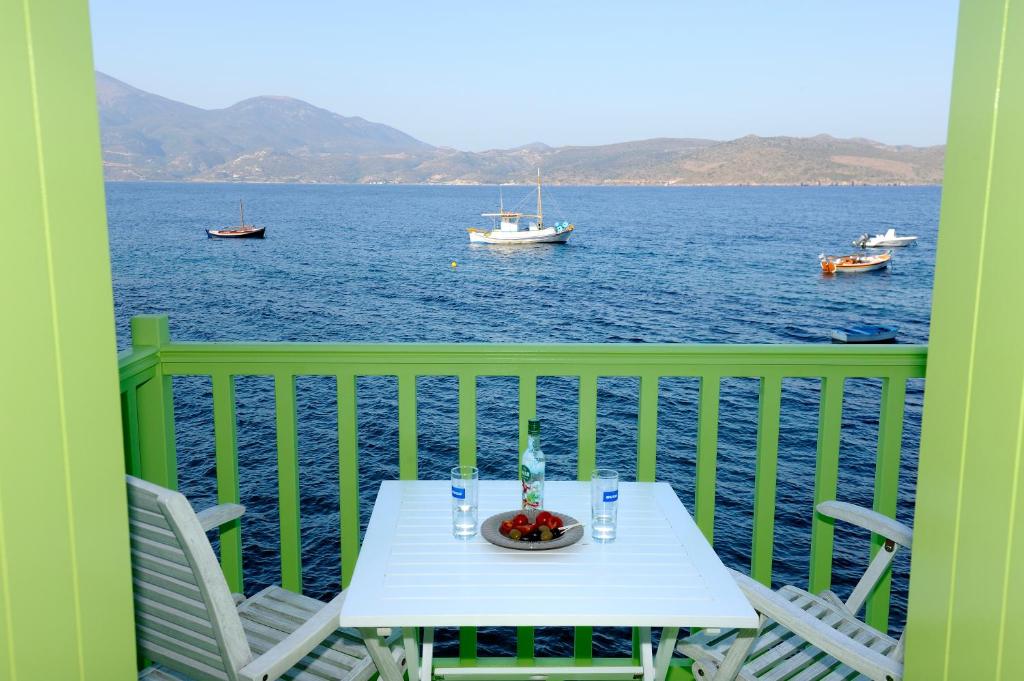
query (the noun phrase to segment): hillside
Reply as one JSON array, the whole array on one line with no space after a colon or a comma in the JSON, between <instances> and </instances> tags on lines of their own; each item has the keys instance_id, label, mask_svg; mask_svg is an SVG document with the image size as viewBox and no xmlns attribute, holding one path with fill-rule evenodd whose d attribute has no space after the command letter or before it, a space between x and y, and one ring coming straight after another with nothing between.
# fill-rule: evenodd
<instances>
[{"instance_id":1,"label":"hillside","mask_svg":"<svg viewBox=\"0 0 1024 681\"><path fill-rule=\"evenodd\" d=\"M661 138L606 145L551 147L538 142L514 148L472 152L428 145L394 128L357 117L342 116L293 98L265 96L248 99L223 109L206 110L145 92L97 71L97 96L101 124L105 175L108 180L152 180L329 183L495 183L528 181L540 166L548 183L560 184L699 185L786 184L928 184L941 182L945 147L890 146L864 139L838 139L824 134L809 138L749 136L730 141Z\"/></svg>"}]
</instances>

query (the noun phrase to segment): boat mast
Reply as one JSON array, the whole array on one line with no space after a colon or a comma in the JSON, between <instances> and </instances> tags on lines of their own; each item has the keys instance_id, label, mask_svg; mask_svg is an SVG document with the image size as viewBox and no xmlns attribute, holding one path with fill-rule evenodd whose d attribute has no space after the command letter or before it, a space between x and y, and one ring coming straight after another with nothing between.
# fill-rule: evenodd
<instances>
[{"instance_id":1,"label":"boat mast","mask_svg":"<svg viewBox=\"0 0 1024 681\"><path fill-rule=\"evenodd\" d=\"M245 226L244 219L244 203L241 199L240 202L240 219L241 221L240 226L244 227Z\"/></svg>"},{"instance_id":2,"label":"boat mast","mask_svg":"<svg viewBox=\"0 0 1024 681\"><path fill-rule=\"evenodd\" d=\"M539 167L537 170L537 208L538 226L543 228L542 202L541 195L541 172Z\"/></svg>"}]
</instances>

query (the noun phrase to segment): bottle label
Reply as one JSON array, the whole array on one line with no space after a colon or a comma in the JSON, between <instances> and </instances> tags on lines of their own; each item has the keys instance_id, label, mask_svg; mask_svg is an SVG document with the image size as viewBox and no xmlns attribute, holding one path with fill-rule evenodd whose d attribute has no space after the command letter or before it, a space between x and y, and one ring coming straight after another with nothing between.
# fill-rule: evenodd
<instances>
[{"instance_id":1,"label":"bottle label","mask_svg":"<svg viewBox=\"0 0 1024 681\"><path fill-rule=\"evenodd\" d=\"M608 503L617 501L618 497L618 490L613 490L609 491L603 491L603 502Z\"/></svg>"},{"instance_id":2,"label":"bottle label","mask_svg":"<svg viewBox=\"0 0 1024 681\"><path fill-rule=\"evenodd\" d=\"M525 465L521 465L520 476L521 474L521 480L525 483L529 483L532 477L530 469Z\"/></svg>"},{"instance_id":3,"label":"bottle label","mask_svg":"<svg viewBox=\"0 0 1024 681\"><path fill-rule=\"evenodd\" d=\"M464 488L452 486L451 490L452 492L452 497L456 499L466 499L466 489Z\"/></svg>"}]
</instances>

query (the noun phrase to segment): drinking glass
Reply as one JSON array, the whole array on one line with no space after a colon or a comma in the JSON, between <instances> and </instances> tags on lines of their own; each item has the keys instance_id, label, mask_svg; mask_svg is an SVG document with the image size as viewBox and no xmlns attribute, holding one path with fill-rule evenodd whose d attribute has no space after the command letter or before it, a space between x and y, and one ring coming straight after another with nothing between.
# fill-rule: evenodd
<instances>
[{"instance_id":1,"label":"drinking glass","mask_svg":"<svg viewBox=\"0 0 1024 681\"><path fill-rule=\"evenodd\" d=\"M616 534L618 491L619 476L615 470L607 469L597 469L592 473L591 482L592 538L599 543L614 541Z\"/></svg>"},{"instance_id":2,"label":"drinking glass","mask_svg":"<svg viewBox=\"0 0 1024 681\"><path fill-rule=\"evenodd\" d=\"M469 466L454 466L451 471L452 516L453 534L457 539L469 539L476 535L477 531L478 507L478 494L479 472L477 467Z\"/></svg>"}]
</instances>

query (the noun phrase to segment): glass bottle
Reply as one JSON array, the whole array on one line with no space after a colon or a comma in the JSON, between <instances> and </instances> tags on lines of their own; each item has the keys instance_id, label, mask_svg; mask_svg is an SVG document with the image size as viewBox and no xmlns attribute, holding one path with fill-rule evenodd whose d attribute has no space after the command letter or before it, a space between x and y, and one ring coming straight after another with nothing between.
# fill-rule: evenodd
<instances>
[{"instance_id":1,"label":"glass bottle","mask_svg":"<svg viewBox=\"0 0 1024 681\"><path fill-rule=\"evenodd\" d=\"M526 449L522 452L521 459L520 475L522 484L522 509L527 510L543 510L545 470L545 457L540 445L540 420L529 420L528 425L528 437Z\"/></svg>"}]
</instances>

